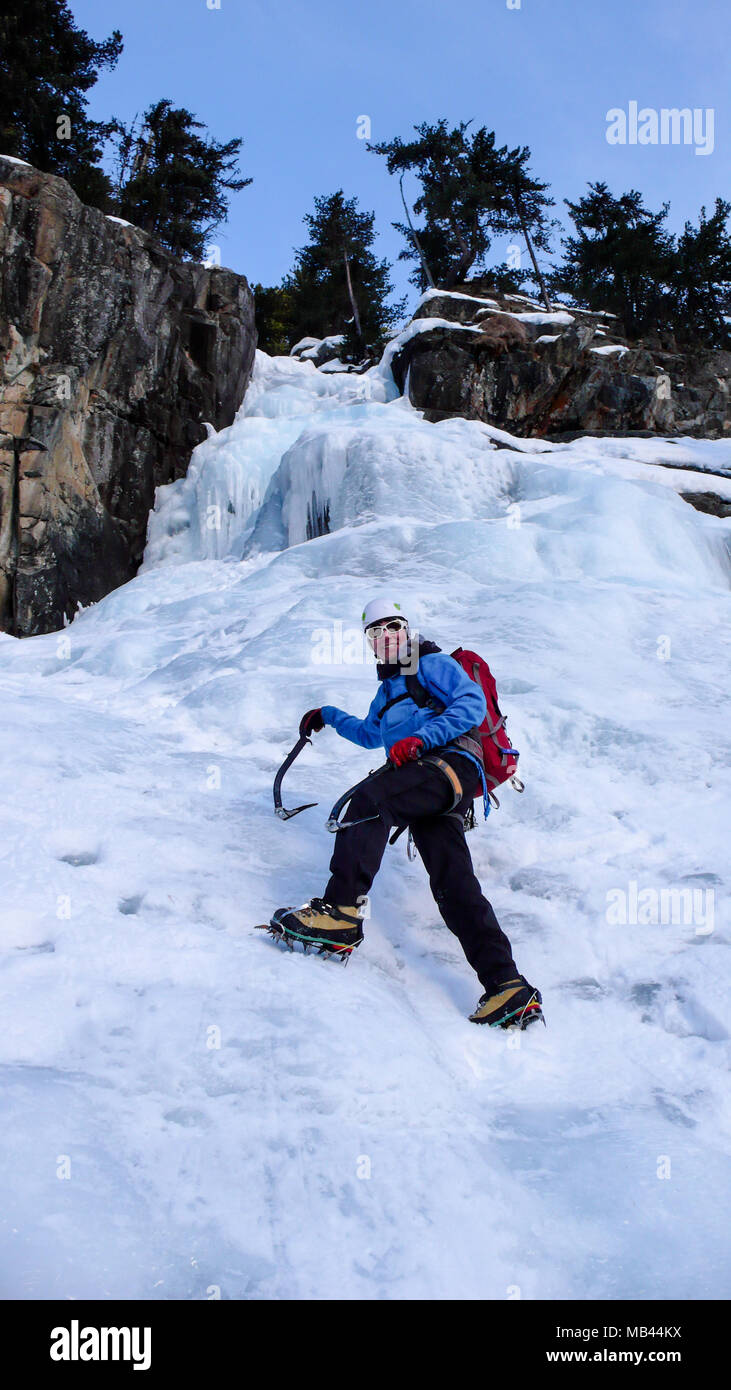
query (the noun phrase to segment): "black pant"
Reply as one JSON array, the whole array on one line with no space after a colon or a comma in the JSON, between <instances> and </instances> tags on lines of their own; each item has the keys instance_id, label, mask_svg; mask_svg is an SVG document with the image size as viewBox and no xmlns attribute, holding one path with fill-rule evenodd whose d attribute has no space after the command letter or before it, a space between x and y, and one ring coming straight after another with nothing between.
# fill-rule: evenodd
<instances>
[{"instance_id":1,"label":"black pant","mask_svg":"<svg viewBox=\"0 0 731 1390\"><path fill-rule=\"evenodd\" d=\"M486 991L518 974L509 943L478 883L465 837L463 817L479 785L479 771L469 759L450 751L438 753L457 772L464 794L451 815L439 814L450 806L454 795L445 775L429 763L410 762L398 768L392 766L372 776L351 799L342 818L353 820L378 814L378 818L336 832L335 846L330 865L331 875L323 896L332 905L353 906L367 893L379 868L392 826L408 826L429 875L430 888L445 924L458 938L466 956Z\"/></svg>"}]
</instances>

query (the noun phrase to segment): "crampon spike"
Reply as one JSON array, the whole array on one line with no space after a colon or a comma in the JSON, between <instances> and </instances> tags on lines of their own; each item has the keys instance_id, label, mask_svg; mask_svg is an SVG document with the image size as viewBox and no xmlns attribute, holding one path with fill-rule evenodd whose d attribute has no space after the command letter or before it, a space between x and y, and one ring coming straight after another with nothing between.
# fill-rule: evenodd
<instances>
[{"instance_id":1,"label":"crampon spike","mask_svg":"<svg viewBox=\"0 0 731 1390\"><path fill-rule=\"evenodd\" d=\"M267 931L274 941L294 953L296 943L299 942L305 955L312 953L320 957L337 958L346 966L354 948L353 946L332 944L324 942L305 940L298 936L290 936L286 930L278 924L259 924L255 929Z\"/></svg>"},{"instance_id":2,"label":"crampon spike","mask_svg":"<svg viewBox=\"0 0 731 1390\"><path fill-rule=\"evenodd\" d=\"M546 1022L540 1005L537 1000L529 1000L517 1017L506 1022L501 1026L509 1028L513 1026L518 1028L524 1032L528 1025L540 1018L546 1027Z\"/></svg>"}]
</instances>

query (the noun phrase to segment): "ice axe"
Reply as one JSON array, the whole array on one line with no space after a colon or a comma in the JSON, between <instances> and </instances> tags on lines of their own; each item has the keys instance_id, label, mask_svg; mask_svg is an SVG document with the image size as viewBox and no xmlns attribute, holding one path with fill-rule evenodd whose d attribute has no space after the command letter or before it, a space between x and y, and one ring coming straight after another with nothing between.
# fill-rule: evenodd
<instances>
[{"instance_id":1,"label":"ice axe","mask_svg":"<svg viewBox=\"0 0 731 1390\"><path fill-rule=\"evenodd\" d=\"M369 782L371 778L391 768L392 764L388 762L381 767L370 772L367 777L348 789L335 803L325 824L327 830L334 833L340 830L372 820L379 819L379 813L361 818L353 821L340 821L339 816L344 807L358 790L364 787Z\"/></svg>"},{"instance_id":2,"label":"ice axe","mask_svg":"<svg viewBox=\"0 0 731 1390\"><path fill-rule=\"evenodd\" d=\"M302 811L318 804L319 803L307 803L290 810L283 807L281 794L281 784L285 774L305 745L311 743L311 739L303 734L299 738L279 769L274 780L273 792L275 813L281 820L287 820Z\"/></svg>"}]
</instances>

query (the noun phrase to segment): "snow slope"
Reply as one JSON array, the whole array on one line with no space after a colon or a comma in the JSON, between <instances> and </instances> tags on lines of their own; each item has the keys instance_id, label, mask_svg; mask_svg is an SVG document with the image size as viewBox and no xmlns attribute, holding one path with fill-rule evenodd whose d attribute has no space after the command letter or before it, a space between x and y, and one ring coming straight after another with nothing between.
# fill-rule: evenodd
<instances>
[{"instance_id":1,"label":"snow slope","mask_svg":"<svg viewBox=\"0 0 731 1390\"><path fill-rule=\"evenodd\" d=\"M591 439L551 446L457 419L429 425L396 395L386 363L360 378L258 353L255 377L235 423L197 448L187 478L159 492L142 573L58 633L19 642L0 634L2 810L2 1166L0 1293L24 1297L440 1299L728 1297L731 1137L728 885L730 522L697 512L676 495L731 473L731 448L720 442ZM384 587L397 589L415 625L444 647L467 641L491 660L526 784L469 837L478 872L526 974L542 988L548 1025L516 1038L466 1022L481 989L437 913L420 862L408 863L402 841L388 851L373 890L365 943L348 967L280 950L252 925L323 890L332 843L323 823L335 797L380 760L324 731L286 777L285 802L317 798L319 806L284 825L272 816L271 783L305 709L326 701L364 714L376 682L357 629L364 598ZM674 920L652 920L652 893L687 890ZM306 540L313 519L329 508L329 533Z\"/></svg>"}]
</instances>

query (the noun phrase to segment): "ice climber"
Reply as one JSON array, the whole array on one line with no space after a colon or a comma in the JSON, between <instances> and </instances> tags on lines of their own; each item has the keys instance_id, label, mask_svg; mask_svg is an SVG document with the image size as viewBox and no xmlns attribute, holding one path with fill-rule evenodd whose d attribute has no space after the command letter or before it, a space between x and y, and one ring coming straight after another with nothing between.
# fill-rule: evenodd
<instances>
[{"instance_id":1,"label":"ice climber","mask_svg":"<svg viewBox=\"0 0 731 1390\"><path fill-rule=\"evenodd\" d=\"M481 1024L522 1027L541 1016L541 994L518 972L509 942L477 880L465 836L465 818L471 811L474 796L486 790L479 728L486 715L485 694L457 661L414 633L396 601L389 597L370 600L362 615L365 634L377 660L378 690L363 720L329 704L307 711L300 722L300 735L310 735L329 725L344 737L367 749L385 748L389 763L365 780L349 801L346 827L337 831L324 895L299 908L278 909L270 921L280 939L348 956L363 940L363 907L393 828L396 834L408 827L428 873L431 891L443 920L457 938L484 991L470 1019ZM405 671L415 675L430 704L418 704L409 692Z\"/></svg>"}]
</instances>

